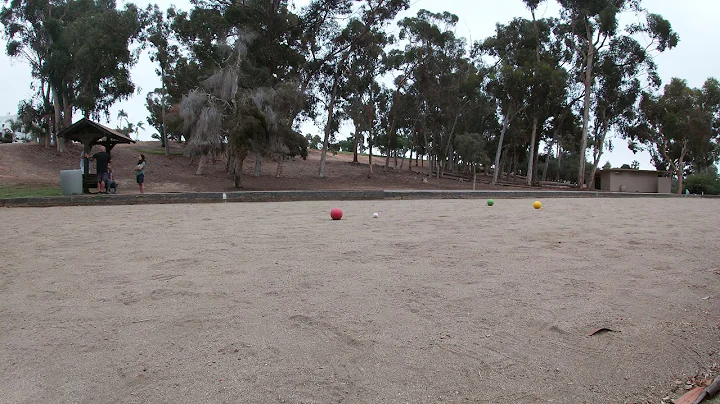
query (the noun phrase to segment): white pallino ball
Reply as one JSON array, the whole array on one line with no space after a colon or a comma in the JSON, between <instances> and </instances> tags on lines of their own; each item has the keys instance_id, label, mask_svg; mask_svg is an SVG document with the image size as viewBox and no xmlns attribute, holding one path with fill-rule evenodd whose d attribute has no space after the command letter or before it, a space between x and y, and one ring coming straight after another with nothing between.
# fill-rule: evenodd
<instances>
[{"instance_id":1,"label":"white pallino ball","mask_svg":"<svg viewBox=\"0 0 720 404\"><path fill-rule=\"evenodd\" d=\"M374 213L373 216L373 218L378 218L379 216L379 214L378 213Z\"/></svg>"}]
</instances>

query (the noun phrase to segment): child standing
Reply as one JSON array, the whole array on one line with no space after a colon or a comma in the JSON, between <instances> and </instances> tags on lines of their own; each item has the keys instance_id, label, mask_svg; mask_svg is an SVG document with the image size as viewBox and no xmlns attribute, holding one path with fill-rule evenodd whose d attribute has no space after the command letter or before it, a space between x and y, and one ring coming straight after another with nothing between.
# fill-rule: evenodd
<instances>
[{"instance_id":1,"label":"child standing","mask_svg":"<svg viewBox=\"0 0 720 404\"><path fill-rule=\"evenodd\" d=\"M139 155L139 160L137 164L135 169L136 175L136 179L139 186L140 193L144 195L144 171L146 164L144 153Z\"/></svg>"},{"instance_id":2,"label":"child standing","mask_svg":"<svg viewBox=\"0 0 720 404\"><path fill-rule=\"evenodd\" d=\"M106 190L114 189L112 193L117 194L117 184L114 179L114 176L112 168L112 163L109 163L108 165L105 182L106 184Z\"/></svg>"}]
</instances>

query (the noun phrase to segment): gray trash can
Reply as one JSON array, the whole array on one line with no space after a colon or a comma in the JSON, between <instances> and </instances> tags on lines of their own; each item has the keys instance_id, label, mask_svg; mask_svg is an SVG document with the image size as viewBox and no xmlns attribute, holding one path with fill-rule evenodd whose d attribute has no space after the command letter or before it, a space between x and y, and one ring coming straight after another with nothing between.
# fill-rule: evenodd
<instances>
[{"instance_id":1,"label":"gray trash can","mask_svg":"<svg viewBox=\"0 0 720 404\"><path fill-rule=\"evenodd\" d=\"M61 190L63 195L83 194L82 183L82 174L81 170L63 170L60 172L60 176Z\"/></svg>"}]
</instances>

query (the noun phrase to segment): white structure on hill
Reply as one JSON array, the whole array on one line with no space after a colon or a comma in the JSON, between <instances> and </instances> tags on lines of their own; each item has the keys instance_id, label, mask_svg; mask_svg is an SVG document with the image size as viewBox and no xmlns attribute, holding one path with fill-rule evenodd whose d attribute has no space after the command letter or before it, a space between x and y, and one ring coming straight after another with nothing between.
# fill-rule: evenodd
<instances>
[{"instance_id":1,"label":"white structure on hill","mask_svg":"<svg viewBox=\"0 0 720 404\"><path fill-rule=\"evenodd\" d=\"M19 117L15 114L9 114L0 117L0 137L6 133L12 133L12 123ZM25 133L21 130L22 131L14 131L14 142L28 142L32 141L31 135Z\"/></svg>"}]
</instances>

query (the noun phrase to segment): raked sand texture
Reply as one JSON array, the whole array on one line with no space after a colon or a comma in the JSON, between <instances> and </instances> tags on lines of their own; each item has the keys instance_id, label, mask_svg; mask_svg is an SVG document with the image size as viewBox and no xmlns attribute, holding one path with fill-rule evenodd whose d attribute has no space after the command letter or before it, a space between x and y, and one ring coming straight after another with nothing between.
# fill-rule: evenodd
<instances>
[{"instance_id":1,"label":"raked sand texture","mask_svg":"<svg viewBox=\"0 0 720 404\"><path fill-rule=\"evenodd\" d=\"M0 209L0 401L6 403L196 403L345 402L620 403L644 400L656 402L675 387L672 381L696 373L718 359L720 344L720 201L665 199L547 199L540 210L532 209L532 200L497 200L492 208L482 200L437 200L88 207ZM337 205L344 210L343 221L330 221L329 210ZM607 327L620 332L587 335L596 327Z\"/></svg>"}]
</instances>

